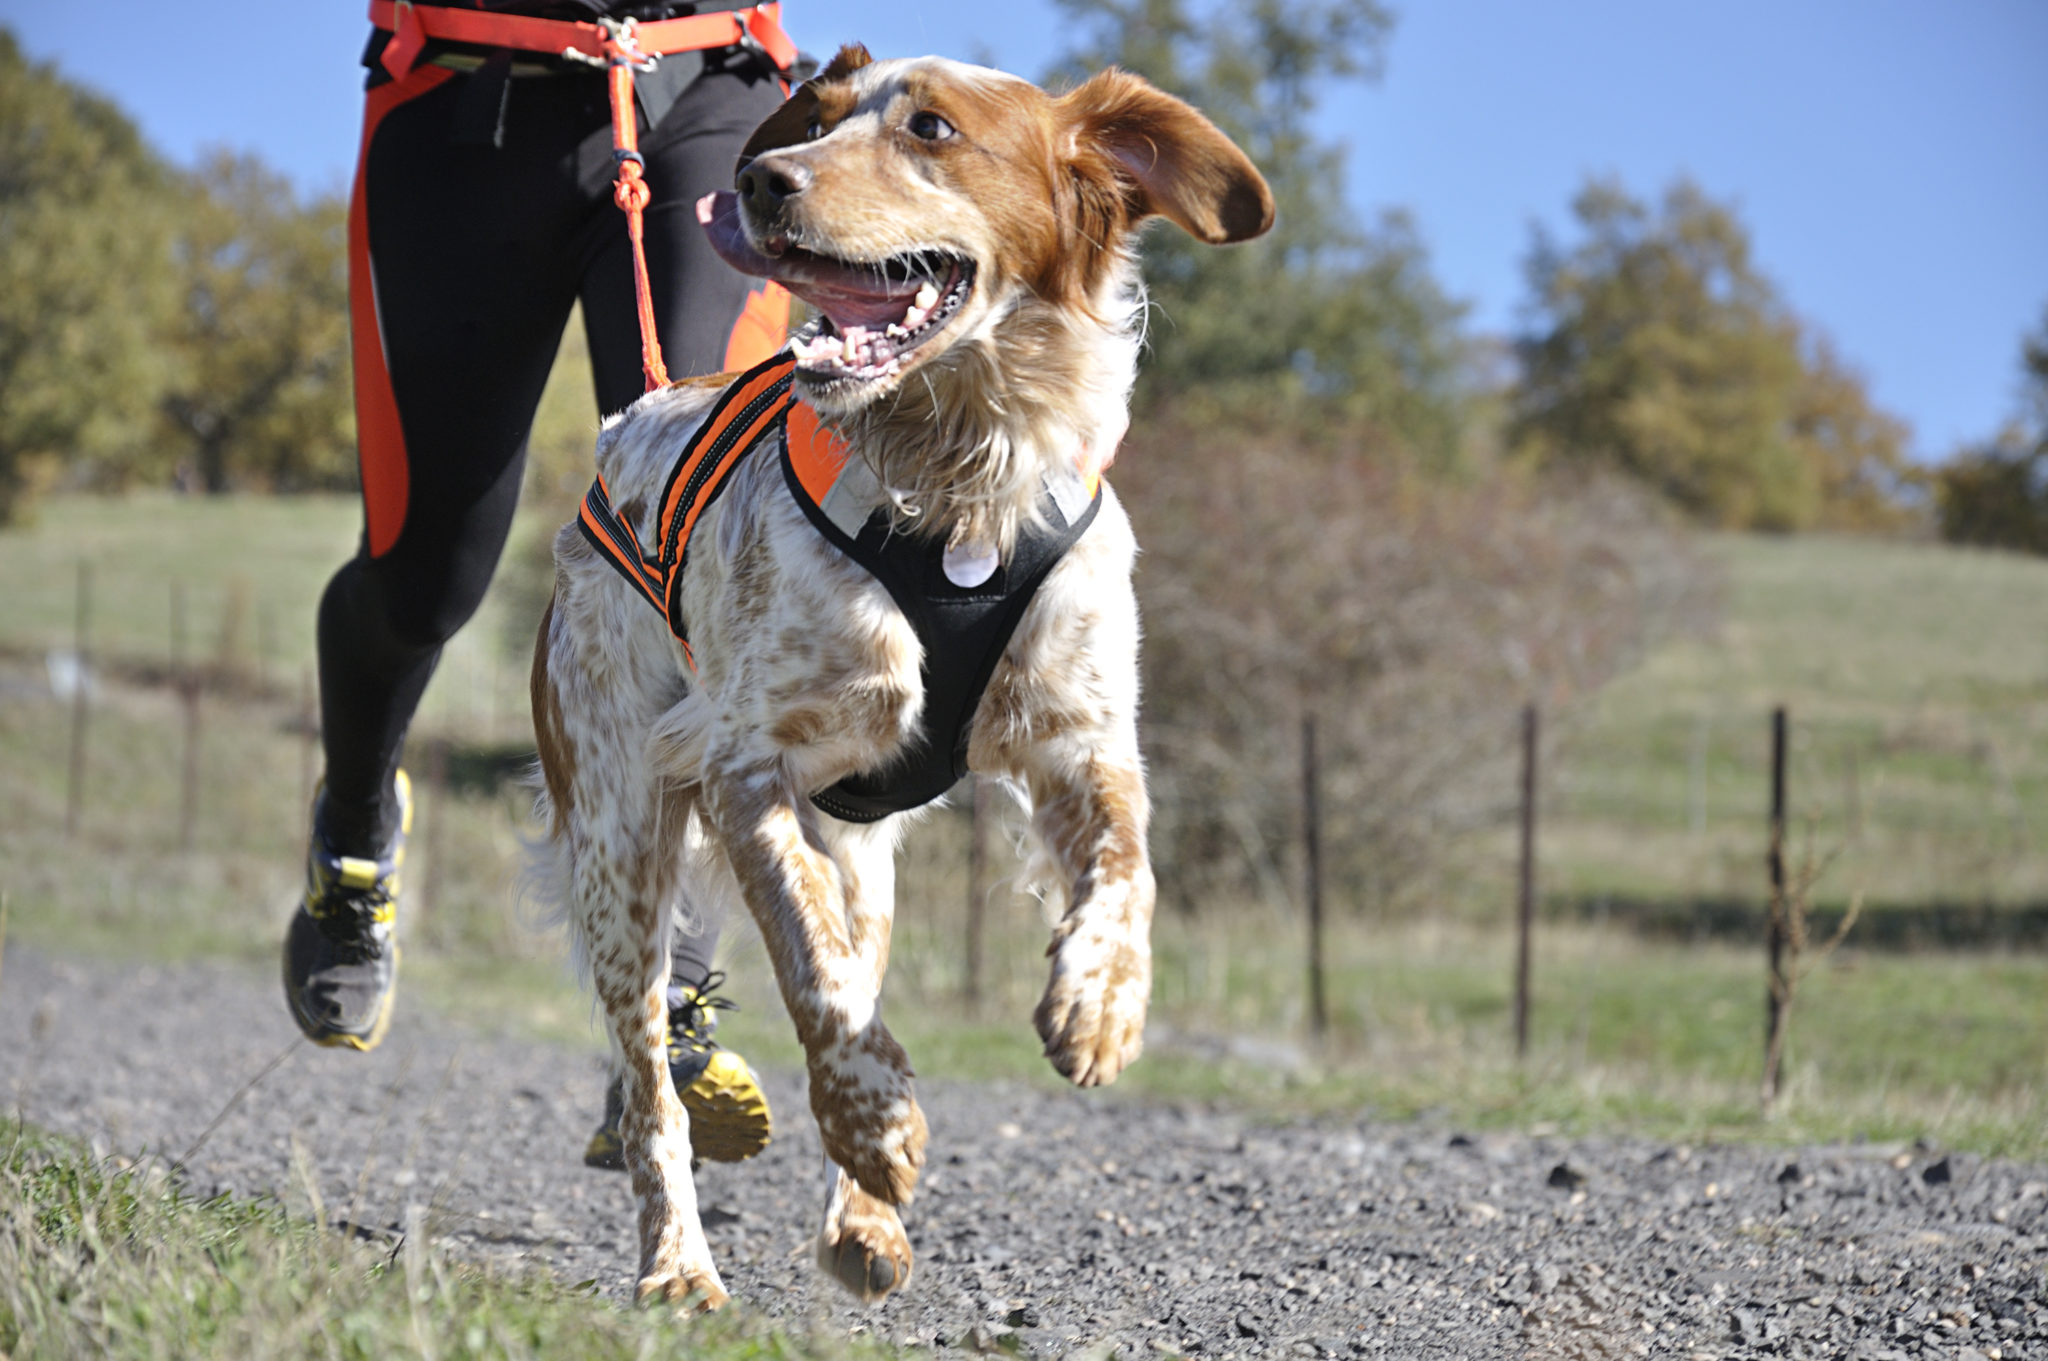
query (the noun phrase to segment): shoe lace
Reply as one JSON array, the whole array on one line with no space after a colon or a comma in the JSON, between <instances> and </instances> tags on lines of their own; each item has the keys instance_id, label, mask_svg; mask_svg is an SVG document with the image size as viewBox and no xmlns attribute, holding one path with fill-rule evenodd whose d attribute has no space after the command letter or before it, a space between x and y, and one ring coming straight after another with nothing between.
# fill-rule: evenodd
<instances>
[{"instance_id":1,"label":"shoe lace","mask_svg":"<svg viewBox=\"0 0 2048 1361\"><path fill-rule=\"evenodd\" d=\"M707 970L694 985L671 988L669 996L669 1053L675 1057L688 1048L716 1048L712 1033L716 1028L715 1011L738 1010L738 1003L715 993L727 981L724 970Z\"/></svg>"},{"instance_id":2,"label":"shoe lace","mask_svg":"<svg viewBox=\"0 0 2048 1361\"><path fill-rule=\"evenodd\" d=\"M381 887L357 890L332 886L320 899L316 908L309 913L319 931L334 948L335 954L346 963L360 962L378 951L374 930L392 899Z\"/></svg>"}]
</instances>

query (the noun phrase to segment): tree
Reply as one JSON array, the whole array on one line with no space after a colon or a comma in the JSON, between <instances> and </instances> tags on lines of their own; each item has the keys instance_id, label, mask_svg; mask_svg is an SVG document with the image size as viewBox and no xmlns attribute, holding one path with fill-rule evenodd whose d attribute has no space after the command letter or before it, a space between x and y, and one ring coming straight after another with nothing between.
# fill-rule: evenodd
<instances>
[{"instance_id":1,"label":"tree","mask_svg":"<svg viewBox=\"0 0 2048 1361\"><path fill-rule=\"evenodd\" d=\"M1409 219L1396 212L1361 230L1346 200L1342 148L1317 140L1308 125L1321 89L1331 80L1376 78L1393 20L1376 0L1257 1L1244 7L1218 6L1197 15L1184 0L1059 0L1082 36L1054 75L1073 80L1115 63L1191 100L1246 150L1274 190L1278 210L1274 230L1256 241L1218 250L1165 230L1147 235L1143 248L1152 309L1146 364L1136 403L1142 413L1170 407L1198 418L1265 427L1282 420L1300 427L1364 422L1381 429L1428 463L1445 467L1456 461L1464 433L1464 345L1457 329L1463 309L1445 296L1428 272L1426 253Z\"/></svg>"},{"instance_id":2,"label":"tree","mask_svg":"<svg viewBox=\"0 0 2048 1361\"><path fill-rule=\"evenodd\" d=\"M1518 345L1524 369L1510 428L1510 441L1545 462L1586 461L1610 465L1645 482L1686 511L1710 523L1739 527L1790 528L1812 519L1819 487L1789 441L1790 410L1801 372L1795 331L1767 282L1751 268L1747 235L1730 212L1684 181L1669 190L1658 217L1613 183L1595 182L1579 193L1572 210L1587 239L1567 253L1539 229L1527 266L1536 326Z\"/></svg>"},{"instance_id":3,"label":"tree","mask_svg":"<svg viewBox=\"0 0 2048 1361\"><path fill-rule=\"evenodd\" d=\"M0 28L0 525L20 518L67 464L85 473L117 467L143 446L170 363L155 338L171 304L167 264L169 174L116 106L65 81L49 65L28 63L11 32Z\"/></svg>"},{"instance_id":4,"label":"tree","mask_svg":"<svg viewBox=\"0 0 2048 1361\"><path fill-rule=\"evenodd\" d=\"M181 307L165 338L182 363L161 404L164 457L187 465L208 493L249 486L285 491L350 487L355 474L349 347L345 203L328 196L301 207L287 181L252 158L220 151L192 177L183 196L174 252Z\"/></svg>"},{"instance_id":5,"label":"tree","mask_svg":"<svg viewBox=\"0 0 2048 1361\"><path fill-rule=\"evenodd\" d=\"M1595 181L1579 193L1572 210L1585 239L1567 251L1540 229L1526 266L1531 291L1530 328L1517 343L1522 371L1512 402L1509 442L1542 463L1607 465L1640 479L1700 522L1735 528L1792 529L1826 523L1865 528L1899 519L1905 427L1873 407L1860 380L1823 339L1813 338L1753 265L1748 234L1733 212L1684 180L1669 188L1657 213L1612 183Z\"/></svg>"},{"instance_id":6,"label":"tree","mask_svg":"<svg viewBox=\"0 0 2048 1361\"><path fill-rule=\"evenodd\" d=\"M2048 308L2044 308L2040 329L2022 342L2022 405L2019 414L1991 442L1961 451L1935 475L1941 535L1949 541L2048 555Z\"/></svg>"},{"instance_id":7,"label":"tree","mask_svg":"<svg viewBox=\"0 0 2048 1361\"><path fill-rule=\"evenodd\" d=\"M1919 516L1912 504L1919 482L1905 452L1909 432L1905 423L1875 407L1860 376L1848 367L1825 338L1815 339L1803 346L1801 381L1793 396L1790 430L1793 446L1818 482L1817 527L1855 531L1879 531L1901 528Z\"/></svg>"}]
</instances>

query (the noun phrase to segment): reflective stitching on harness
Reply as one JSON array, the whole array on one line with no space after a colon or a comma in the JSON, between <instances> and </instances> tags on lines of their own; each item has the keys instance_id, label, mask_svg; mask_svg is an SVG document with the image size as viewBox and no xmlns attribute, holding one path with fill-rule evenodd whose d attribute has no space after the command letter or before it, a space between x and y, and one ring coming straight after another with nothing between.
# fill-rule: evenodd
<instances>
[{"instance_id":1,"label":"reflective stitching on harness","mask_svg":"<svg viewBox=\"0 0 2048 1361\"><path fill-rule=\"evenodd\" d=\"M649 555L630 526L617 514L601 473L587 491L577 522L582 535L603 558L661 613L684 649L686 664L696 669L681 608L681 590L690 537L702 515L724 490L733 469L780 421L792 402L793 357L780 353L740 376L720 394L707 416L685 446L664 482L654 534L658 552Z\"/></svg>"}]
</instances>

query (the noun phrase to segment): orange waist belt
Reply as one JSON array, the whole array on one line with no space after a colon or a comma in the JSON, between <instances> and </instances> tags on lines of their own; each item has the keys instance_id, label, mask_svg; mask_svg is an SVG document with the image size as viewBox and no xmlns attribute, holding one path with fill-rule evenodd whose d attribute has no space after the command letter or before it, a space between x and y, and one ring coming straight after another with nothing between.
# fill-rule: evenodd
<instances>
[{"instance_id":1,"label":"orange waist belt","mask_svg":"<svg viewBox=\"0 0 2048 1361\"><path fill-rule=\"evenodd\" d=\"M426 41L435 40L545 54L600 67L614 64L614 45L623 42L630 64L645 70L650 58L673 53L737 46L757 47L781 72L790 70L798 51L780 24L780 3L765 3L744 9L638 23L633 20L581 22L414 3L403 0L371 0L369 16L373 25L394 35L380 58L394 79L410 71Z\"/></svg>"},{"instance_id":2,"label":"orange waist belt","mask_svg":"<svg viewBox=\"0 0 2048 1361\"><path fill-rule=\"evenodd\" d=\"M373 25L392 34L379 59L395 80L409 74L429 40L552 55L607 70L617 172L613 200L626 217L632 256L646 390L653 391L669 382L658 339L645 255L643 214L650 197L638 148L632 81L635 70L650 70L660 55L737 46L751 47L763 53L780 73L789 71L798 53L780 25L780 3L764 3L745 9L639 23L634 20L571 21L411 3L407 0L371 0L369 16Z\"/></svg>"}]
</instances>

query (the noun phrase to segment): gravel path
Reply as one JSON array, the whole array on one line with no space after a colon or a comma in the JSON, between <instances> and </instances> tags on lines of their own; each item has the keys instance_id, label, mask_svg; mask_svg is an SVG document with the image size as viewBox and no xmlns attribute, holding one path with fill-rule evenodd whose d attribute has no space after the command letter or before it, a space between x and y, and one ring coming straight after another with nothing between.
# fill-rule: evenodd
<instances>
[{"instance_id":1,"label":"gravel path","mask_svg":"<svg viewBox=\"0 0 2048 1361\"><path fill-rule=\"evenodd\" d=\"M816 1275L806 1248L823 1192L820 1156L796 1076L771 1082L782 1134L760 1160L700 1175L707 1226L727 1282L742 1306L908 1342L1037 1355L1181 1352L1196 1356L2048 1358L2048 1169L1925 1151L1670 1146L1634 1140L1473 1135L1426 1125L1320 1123L1268 1128L1234 1114L1128 1104L1110 1096L938 1082L920 1084L932 1131L931 1163L907 1221L919 1261L911 1287L873 1311L850 1304ZM0 1098L31 1121L118 1150L185 1154L193 1189L282 1194L303 1205L309 1179L332 1214L383 1234L421 1206L455 1253L518 1257L625 1298L633 1250L626 1182L578 1163L602 1080L593 1054L473 1035L405 1006L387 1044L368 1058L298 1045L270 980L216 966L128 969L12 949L0 979Z\"/></svg>"}]
</instances>

